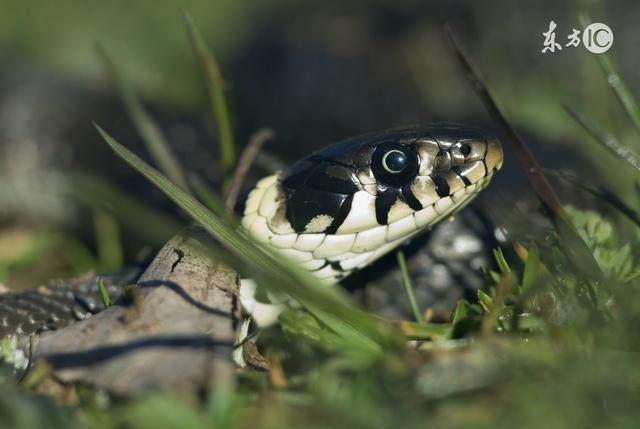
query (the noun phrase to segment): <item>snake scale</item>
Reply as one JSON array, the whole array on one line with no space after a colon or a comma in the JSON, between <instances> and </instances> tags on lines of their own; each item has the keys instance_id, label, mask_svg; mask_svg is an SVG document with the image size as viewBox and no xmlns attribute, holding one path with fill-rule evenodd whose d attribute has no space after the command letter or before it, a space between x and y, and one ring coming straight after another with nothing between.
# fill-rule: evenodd
<instances>
[{"instance_id":1,"label":"snake scale","mask_svg":"<svg viewBox=\"0 0 640 429\"><path fill-rule=\"evenodd\" d=\"M393 129L351 138L334 144L294 163L283 171L260 180L249 194L241 211L242 225L255 240L268 244L293 262L308 270L327 284L335 284L356 271L371 264L409 239L425 231L464 207L487 186L503 161L503 153L498 139L476 128L459 125L435 125ZM57 282L36 289L0 295L0 335L36 333L61 327L101 310L96 279L87 279L73 283ZM105 284L114 295L120 294L119 287L135 280L134 274L106 278ZM254 313L262 304L256 302L250 285L244 292L243 304L248 312Z\"/></svg>"}]
</instances>

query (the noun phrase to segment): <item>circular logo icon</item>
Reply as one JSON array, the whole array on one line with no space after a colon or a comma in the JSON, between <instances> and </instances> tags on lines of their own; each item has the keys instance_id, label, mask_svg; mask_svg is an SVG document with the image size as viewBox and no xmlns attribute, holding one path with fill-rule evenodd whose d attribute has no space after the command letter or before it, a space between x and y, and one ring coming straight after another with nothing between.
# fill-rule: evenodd
<instances>
[{"instance_id":1,"label":"circular logo icon","mask_svg":"<svg viewBox=\"0 0 640 429\"><path fill-rule=\"evenodd\" d=\"M596 54L600 54L608 51L613 44L614 39L612 29L604 23L592 23L584 29L582 36L584 46L589 51Z\"/></svg>"}]
</instances>

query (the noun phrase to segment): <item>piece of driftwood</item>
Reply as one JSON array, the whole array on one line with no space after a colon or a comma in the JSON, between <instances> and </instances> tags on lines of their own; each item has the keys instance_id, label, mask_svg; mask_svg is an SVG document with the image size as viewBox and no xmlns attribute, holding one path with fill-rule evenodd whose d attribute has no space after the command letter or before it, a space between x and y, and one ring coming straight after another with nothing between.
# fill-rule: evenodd
<instances>
[{"instance_id":1,"label":"piece of driftwood","mask_svg":"<svg viewBox=\"0 0 640 429\"><path fill-rule=\"evenodd\" d=\"M212 238L199 228L191 228L176 236L165 245L134 286L130 286L123 303L115 305L89 318L57 331L42 334L32 354L36 362L44 360L51 366L54 377L63 382L82 382L106 389L117 394L129 395L152 389L187 389L192 391L205 388L212 382L228 383L233 376L234 366L231 357L239 311L238 294L239 277L235 271L217 262L207 247L215 244Z\"/></svg>"}]
</instances>

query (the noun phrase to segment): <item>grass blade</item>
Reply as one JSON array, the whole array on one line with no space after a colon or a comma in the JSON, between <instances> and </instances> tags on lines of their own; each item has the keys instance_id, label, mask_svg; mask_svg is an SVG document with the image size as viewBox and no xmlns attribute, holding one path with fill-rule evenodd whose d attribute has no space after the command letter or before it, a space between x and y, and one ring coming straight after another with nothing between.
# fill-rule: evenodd
<instances>
[{"instance_id":1,"label":"grass blade","mask_svg":"<svg viewBox=\"0 0 640 429\"><path fill-rule=\"evenodd\" d=\"M417 303L413 290L408 270L405 256L403 250L398 250L396 253L398 263L402 277L403 284L414 317L417 323L422 323L422 317L419 309Z\"/></svg>"},{"instance_id":2,"label":"grass blade","mask_svg":"<svg viewBox=\"0 0 640 429\"><path fill-rule=\"evenodd\" d=\"M111 306L112 305L111 301L110 296L104 284L104 281L101 277L98 281L98 286L101 299L105 308L107 308Z\"/></svg>"},{"instance_id":3,"label":"grass blade","mask_svg":"<svg viewBox=\"0 0 640 429\"><path fill-rule=\"evenodd\" d=\"M540 276L540 256L538 248L534 243L529 248L527 253L527 257L524 263L524 269L522 281L522 292L526 293L533 288L533 286L537 283Z\"/></svg>"},{"instance_id":4,"label":"grass blade","mask_svg":"<svg viewBox=\"0 0 640 429\"><path fill-rule=\"evenodd\" d=\"M228 213L233 213L243 184L251 166L254 162L261 149L266 142L274 138L274 133L272 129L265 128L254 133L249 140L240 157L230 184L225 201L225 207Z\"/></svg>"},{"instance_id":5,"label":"grass blade","mask_svg":"<svg viewBox=\"0 0 640 429\"><path fill-rule=\"evenodd\" d=\"M299 302L320 320L333 330L352 341L353 345L370 356L379 356L384 347L395 343L389 333L390 326L384 325L378 320L348 304L348 298L336 289L324 286L307 272L254 243L239 230L237 223L227 216L217 216L208 210L202 204L173 184L164 176L116 141L98 126L95 127L116 154L155 185L168 197L204 228L235 256L235 262L249 262L253 268L254 272L267 280L263 285L276 292L284 293Z\"/></svg>"},{"instance_id":6,"label":"grass blade","mask_svg":"<svg viewBox=\"0 0 640 429\"><path fill-rule=\"evenodd\" d=\"M105 273L114 272L122 268L124 260L122 244L120 238L120 230L118 222L112 214L103 209L98 208L94 208L93 215L96 244L99 267L100 271Z\"/></svg>"},{"instance_id":7,"label":"grass blade","mask_svg":"<svg viewBox=\"0 0 640 429\"><path fill-rule=\"evenodd\" d=\"M188 186L183 171L184 171L160 128L154 120L145 109L131 86L124 78L118 69L114 61L103 46L98 45L98 51L105 64L110 76L116 87L119 93L126 111L147 148L153 159L164 173L175 183L181 188L188 191Z\"/></svg>"},{"instance_id":8,"label":"grass blade","mask_svg":"<svg viewBox=\"0 0 640 429\"><path fill-rule=\"evenodd\" d=\"M508 264L504 255L502 248L498 247L493 249L493 253L494 259L499 268L501 273L504 275L508 274L512 271Z\"/></svg>"},{"instance_id":9,"label":"grass blade","mask_svg":"<svg viewBox=\"0 0 640 429\"><path fill-rule=\"evenodd\" d=\"M399 323L399 328L409 339L418 340L425 340L430 339L436 341L450 339L453 328L452 324L448 323L415 323L407 321L403 321Z\"/></svg>"},{"instance_id":10,"label":"grass blade","mask_svg":"<svg viewBox=\"0 0 640 429\"><path fill-rule=\"evenodd\" d=\"M544 171L547 175L561 179L591 194L597 198L612 206L636 225L640 227L640 214L623 201L614 193L605 188L588 184L584 179L565 172L546 169Z\"/></svg>"},{"instance_id":11,"label":"grass blade","mask_svg":"<svg viewBox=\"0 0 640 429\"><path fill-rule=\"evenodd\" d=\"M223 174L231 171L236 161L236 150L231 125L229 112L224 92L224 81L217 62L214 56L207 46L202 37L191 16L184 8L182 11L182 18L195 53L200 64L205 78L213 115L218 132L218 136L220 148L220 166Z\"/></svg>"},{"instance_id":12,"label":"grass blade","mask_svg":"<svg viewBox=\"0 0 640 429\"><path fill-rule=\"evenodd\" d=\"M599 64L602 71L606 78L607 82L614 92L625 111L638 132L640 132L640 106L619 74L613 62L608 54L603 53L595 56ZM590 18L585 14L580 15L580 22L584 28L591 22Z\"/></svg>"},{"instance_id":13,"label":"grass blade","mask_svg":"<svg viewBox=\"0 0 640 429\"><path fill-rule=\"evenodd\" d=\"M604 73L608 83L614 91L616 95L636 129L640 133L640 107L628 88L616 70L610 58L607 54L595 55L598 60L600 66Z\"/></svg>"},{"instance_id":14,"label":"grass blade","mask_svg":"<svg viewBox=\"0 0 640 429\"><path fill-rule=\"evenodd\" d=\"M581 113L567 104L562 104L565 110L589 135L608 149L612 153L625 161L635 168L640 170L640 156L619 142L613 135L609 133L594 120Z\"/></svg>"}]
</instances>

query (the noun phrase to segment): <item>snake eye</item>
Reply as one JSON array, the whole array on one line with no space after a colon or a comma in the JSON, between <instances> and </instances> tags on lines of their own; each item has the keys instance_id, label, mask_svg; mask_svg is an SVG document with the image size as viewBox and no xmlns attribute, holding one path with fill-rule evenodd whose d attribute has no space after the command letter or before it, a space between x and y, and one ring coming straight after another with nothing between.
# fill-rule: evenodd
<instances>
[{"instance_id":1,"label":"snake eye","mask_svg":"<svg viewBox=\"0 0 640 429\"><path fill-rule=\"evenodd\" d=\"M388 186L400 186L414 179L418 169L418 157L414 150L406 145L391 142L378 145L373 154L371 164L372 170L377 180L382 184Z\"/></svg>"},{"instance_id":2,"label":"snake eye","mask_svg":"<svg viewBox=\"0 0 640 429\"><path fill-rule=\"evenodd\" d=\"M390 173L393 174L401 173L405 169L407 165L407 159L405 155L402 151L396 149L392 149L384 154L382 160L382 165L385 170Z\"/></svg>"}]
</instances>

